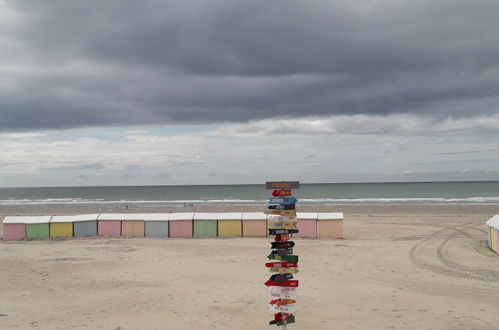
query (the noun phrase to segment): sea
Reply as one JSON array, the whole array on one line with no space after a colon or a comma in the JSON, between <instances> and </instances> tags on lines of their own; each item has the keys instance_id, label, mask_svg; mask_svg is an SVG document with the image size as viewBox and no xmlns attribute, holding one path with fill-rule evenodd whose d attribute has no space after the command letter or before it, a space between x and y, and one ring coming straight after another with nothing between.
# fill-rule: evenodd
<instances>
[{"instance_id":1,"label":"sea","mask_svg":"<svg viewBox=\"0 0 499 330\"><path fill-rule=\"evenodd\" d=\"M56 204L109 203L139 204L184 205L261 205L270 194L263 184L217 185L110 186L60 187L22 187L0 188L0 205ZM299 189L292 191L300 205L312 205L391 204L492 204L499 205L499 181L488 181L468 182L408 182L386 183L302 183Z\"/></svg>"}]
</instances>

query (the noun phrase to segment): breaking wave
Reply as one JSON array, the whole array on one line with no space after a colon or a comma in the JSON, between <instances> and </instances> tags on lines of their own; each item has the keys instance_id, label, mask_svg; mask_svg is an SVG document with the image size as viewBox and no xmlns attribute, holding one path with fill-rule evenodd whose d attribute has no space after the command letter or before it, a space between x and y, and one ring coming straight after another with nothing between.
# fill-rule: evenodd
<instances>
[{"instance_id":1,"label":"breaking wave","mask_svg":"<svg viewBox=\"0 0 499 330\"><path fill-rule=\"evenodd\" d=\"M265 199L258 200L254 199L235 199L225 198L215 199L209 198L205 199L165 200L114 200L94 199L72 198L54 198L52 199L12 199L0 200L0 205L21 205L44 204L113 204L117 203L122 204L164 204L169 205L198 204L231 204L235 205L240 204L244 205L251 204L259 205L267 203ZM468 197L466 198L302 198L297 202L301 205L327 205L370 204L499 204L499 197Z\"/></svg>"}]
</instances>

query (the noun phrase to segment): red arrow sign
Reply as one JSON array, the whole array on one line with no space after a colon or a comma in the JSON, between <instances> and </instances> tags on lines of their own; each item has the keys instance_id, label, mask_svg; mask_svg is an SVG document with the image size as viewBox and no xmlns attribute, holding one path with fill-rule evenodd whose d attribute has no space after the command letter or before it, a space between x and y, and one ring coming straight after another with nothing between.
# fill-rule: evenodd
<instances>
[{"instance_id":1,"label":"red arrow sign","mask_svg":"<svg viewBox=\"0 0 499 330\"><path fill-rule=\"evenodd\" d=\"M269 280L265 282L266 287L267 286L273 286L292 287L298 287L298 280L291 280L280 282L278 282Z\"/></svg>"},{"instance_id":2,"label":"red arrow sign","mask_svg":"<svg viewBox=\"0 0 499 330\"><path fill-rule=\"evenodd\" d=\"M285 268L290 267L298 267L298 263L296 262L269 262L264 265L267 267L281 267Z\"/></svg>"},{"instance_id":3,"label":"red arrow sign","mask_svg":"<svg viewBox=\"0 0 499 330\"><path fill-rule=\"evenodd\" d=\"M274 190L272 193L273 196L278 197L283 197L290 196L292 195L292 191L290 190Z\"/></svg>"}]
</instances>

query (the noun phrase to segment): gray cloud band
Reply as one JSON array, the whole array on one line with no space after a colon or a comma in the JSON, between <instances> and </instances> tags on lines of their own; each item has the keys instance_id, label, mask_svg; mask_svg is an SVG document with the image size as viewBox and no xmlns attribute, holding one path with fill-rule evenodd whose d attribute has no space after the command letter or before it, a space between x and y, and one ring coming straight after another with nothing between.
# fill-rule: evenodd
<instances>
[{"instance_id":1,"label":"gray cloud band","mask_svg":"<svg viewBox=\"0 0 499 330\"><path fill-rule=\"evenodd\" d=\"M410 113L443 118L496 113L499 96L498 23L499 8L494 1L471 2L462 0L385 2L357 1L330 2L276 1L163 1L104 3L97 1L74 2L62 1L16 1L4 2L11 12L12 22L0 26L0 52L9 55L0 60L0 74L7 83L0 84L0 130L4 130L135 124L233 122L279 117L324 116L338 114L369 114Z\"/></svg>"}]
</instances>

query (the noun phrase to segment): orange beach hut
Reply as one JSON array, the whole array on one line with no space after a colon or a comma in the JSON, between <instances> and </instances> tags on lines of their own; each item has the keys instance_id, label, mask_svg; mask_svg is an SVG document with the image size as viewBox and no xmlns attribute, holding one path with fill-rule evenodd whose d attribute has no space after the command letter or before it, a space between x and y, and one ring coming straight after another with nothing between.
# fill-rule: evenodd
<instances>
[{"instance_id":1,"label":"orange beach hut","mask_svg":"<svg viewBox=\"0 0 499 330\"><path fill-rule=\"evenodd\" d=\"M318 213L318 238L343 238L343 215L342 211L337 213Z\"/></svg>"},{"instance_id":2,"label":"orange beach hut","mask_svg":"<svg viewBox=\"0 0 499 330\"><path fill-rule=\"evenodd\" d=\"M267 215L262 212L242 212L242 233L243 237L267 237L267 221L266 223Z\"/></svg>"},{"instance_id":3,"label":"orange beach hut","mask_svg":"<svg viewBox=\"0 0 499 330\"><path fill-rule=\"evenodd\" d=\"M122 223L121 232L121 236L136 237L144 237L145 224L144 219L149 215L145 214L123 214L122 220L121 225Z\"/></svg>"}]
</instances>

